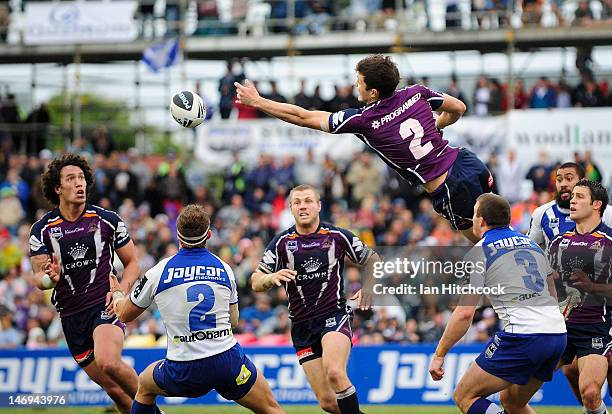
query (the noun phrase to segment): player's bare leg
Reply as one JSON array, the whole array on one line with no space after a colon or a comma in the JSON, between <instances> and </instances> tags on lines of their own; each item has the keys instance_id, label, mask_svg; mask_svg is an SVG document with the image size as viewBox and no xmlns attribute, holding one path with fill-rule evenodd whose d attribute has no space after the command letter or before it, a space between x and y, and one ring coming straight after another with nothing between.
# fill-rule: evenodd
<instances>
[{"instance_id":1,"label":"player's bare leg","mask_svg":"<svg viewBox=\"0 0 612 414\"><path fill-rule=\"evenodd\" d=\"M511 386L511 383L488 373L481 368L474 361L470 366L457 385L453 396L454 400L461 411L466 414L474 404L484 406L480 412L485 413L487 409L485 406L495 405L484 398Z\"/></svg>"},{"instance_id":2,"label":"player's bare leg","mask_svg":"<svg viewBox=\"0 0 612 414\"><path fill-rule=\"evenodd\" d=\"M157 361L150 364L138 377L138 390L136 394L131 412L133 414L153 414L159 411L158 410L155 405L155 400L158 395L167 395L165 391L156 384L153 377L153 371L160 361Z\"/></svg>"},{"instance_id":3,"label":"player's bare leg","mask_svg":"<svg viewBox=\"0 0 612 414\"><path fill-rule=\"evenodd\" d=\"M582 398L580 394L579 383L579 373L577 361L578 360L574 359L571 364L565 365L562 368L563 373L565 376L572 391L578 402L582 405Z\"/></svg>"},{"instance_id":4,"label":"player's bare leg","mask_svg":"<svg viewBox=\"0 0 612 414\"><path fill-rule=\"evenodd\" d=\"M588 410L594 411L600 409L603 403L601 396L601 389L607 376L608 366L607 357L600 355L593 354L578 358L579 380L579 385L580 393L582 398L583 406Z\"/></svg>"},{"instance_id":5,"label":"player's bare leg","mask_svg":"<svg viewBox=\"0 0 612 414\"><path fill-rule=\"evenodd\" d=\"M126 394L134 398L138 387L138 377L134 369L121 360L121 353L123 348L124 336L123 330L119 326L108 324L104 324L96 327L93 333L94 347L94 353L97 363L101 370L124 390Z\"/></svg>"},{"instance_id":6,"label":"player's bare leg","mask_svg":"<svg viewBox=\"0 0 612 414\"><path fill-rule=\"evenodd\" d=\"M501 404L502 404L506 414L537 414L528 404L528 403L535 393L539 390L543 383L543 382L532 377L526 385L519 385L513 384L508 388L501 391L500 398Z\"/></svg>"},{"instance_id":7,"label":"player's bare leg","mask_svg":"<svg viewBox=\"0 0 612 414\"><path fill-rule=\"evenodd\" d=\"M102 370L98 365L96 359L83 368L83 369L92 380L102 387L107 394L114 402L121 413L125 414L129 414L131 409L133 397L128 395L120 386L107 375Z\"/></svg>"},{"instance_id":8,"label":"player's bare leg","mask_svg":"<svg viewBox=\"0 0 612 414\"><path fill-rule=\"evenodd\" d=\"M347 365L351 349L351 339L342 333L333 331L325 333L321 340L322 348L322 362L325 373L331 387L334 390L340 414L356 414L360 412L358 400L355 388L349 379L347 373Z\"/></svg>"},{"instance_id":9,"label":"player's bare leg","mask_svg":"<svg viewBox=\"0 0 612 414\"><path fill-rule=\"evenodd\" d=\"M237 403L245 407L258 414L284 414L284 410L280 406L274 397L268 383L262 373L258 369L257 373L257 377L252 387L245 396L238 400L236 400Z\"/></svg>"},{"instance_id":10,"label":"player's bare leg","mask_svg":"<svg viewBox=\"0 0 612 414\"><path fill-rule=\"evenodd\" d=\"M321 408L328 413L339 414L339 409L338 407L335 393L325 373L323 366L323 361L321 357L317 359L308 361L302 364L302 366L310 385L318 401Z\"/></svg>"}]
</instances>

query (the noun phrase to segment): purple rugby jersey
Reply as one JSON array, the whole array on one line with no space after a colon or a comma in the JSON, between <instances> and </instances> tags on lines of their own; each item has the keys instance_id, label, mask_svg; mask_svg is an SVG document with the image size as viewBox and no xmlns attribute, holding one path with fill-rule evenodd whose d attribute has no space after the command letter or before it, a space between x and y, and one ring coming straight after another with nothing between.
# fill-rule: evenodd
<instances>
[{"instance_id":1,"label":"purple rugby jersey","mask_svg":"<svg viewBox=\"0 0 612 414\"><path fill-rule=\"evenodd\" d=\"M433 180L449 170L457 157L459 149L450 146L436 126L432 110L436 110L443 102L443 95L422 85L414 85L398 90L391 96L359 109L347 109L331 114L328 121L330 132L335 134L346 133L353 133L368 146L378 153L381 158L404 178L414 185L422 184Z\"/></svg>"},{"instance_id":2,"label":"purple rugby jersey","mask_svg":"<svg viewBox=\"0 0 612 414\"><path fill-rule=\"evenodd\" d=\"M548 249L549 258L552 268L558 272L564 285L571 286L569 279L572 272L581 271L587 275L593 283L612 283L612 229L602 223L590 233L582 234L577 233L575 227L570 231L561 234L552 240ZM572 310L566 322L570 323L589 324L610 322L610 304L607 298L602 295L596 296L582 291L582 304Z\"/></svg>"},{"instance_id":3,"label":"purple rugby jersey","mask_svg":"<svg viewBox=\"0 0 612 414\"><path fill-rule=\"evenodd\" d=\"M374 252L350 231L323 222L314 233L304 235L297 233L295 226L279 234L269 243L257 268L264 273L273 273L283 269L297 270L296 281L284 283L289 303L289 315L293 323L297 323L328 314L336 310L344 309L346 302L344 290L343 269L345 256L355 263L363 265Z\"/></svg>"},{"instance_id":4,"label":"purple rugby jersey","mask_svg":"<svg viewBox=\"0 0 612 414\"><path fill-rule=\"evenodd\" d=\"M62 217L58 208L53 209L33 225L30 232L30 256L43 255L54 255L59 259L61 266L61 278L54 290L53 301L61 317L66 317L103 303L110 288L108 275L113 269L112 263L115 251L126 245L130 240L126 226L118 214L87 203L83 214L74 222L67 221Z\"/></svg>"}]
</instances>

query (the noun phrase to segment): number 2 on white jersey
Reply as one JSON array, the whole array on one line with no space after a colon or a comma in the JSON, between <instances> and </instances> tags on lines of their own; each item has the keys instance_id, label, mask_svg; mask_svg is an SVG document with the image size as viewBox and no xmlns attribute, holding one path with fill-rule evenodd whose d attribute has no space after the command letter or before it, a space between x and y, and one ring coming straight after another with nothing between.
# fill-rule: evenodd
<instances>
[{"instance_id":1,"label":"number 2 on white jersey","mask_svg":"<svg viewBox=\"0 0 612 414\"><path fill-rule=\"evenodd\" d=\"M415 159L418 160L422 158L433 150L433 145L430 141L423 145L420 143L424 135L424 130L420 122L413 118L409 118L401 123L399 132L402 139L405 140L413 136L412 140L410 141L409 148Z\"/></svg>"}]
</instances>

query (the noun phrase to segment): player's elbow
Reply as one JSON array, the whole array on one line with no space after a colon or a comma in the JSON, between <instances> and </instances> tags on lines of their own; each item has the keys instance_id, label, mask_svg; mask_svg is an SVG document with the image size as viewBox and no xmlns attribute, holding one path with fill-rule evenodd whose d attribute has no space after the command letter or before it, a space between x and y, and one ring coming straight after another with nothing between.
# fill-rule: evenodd
<instances>
[{"instance_id":1,"label":"player's elbow","mask_svg":"<svg viewBox=\"0 0 612 414\"><path fill-rule=\"evenodd\" d=\"M467 107L463 101L459 100L457 100L457 113L462 116L467 111Z\"/></svg>"},{"instance_id":2,"label":"player's elbow","mask_svg":"<svg viewBox=\"0 0 612 414\"><path fill-rule=\"evenodd\" d=\"M470 321L473 319L474 313L474 308L470 306L471 307L465 306L457 306L454 312L456 316L456 318L460 320L461 321Z\"/></svg>"}]
</instances>

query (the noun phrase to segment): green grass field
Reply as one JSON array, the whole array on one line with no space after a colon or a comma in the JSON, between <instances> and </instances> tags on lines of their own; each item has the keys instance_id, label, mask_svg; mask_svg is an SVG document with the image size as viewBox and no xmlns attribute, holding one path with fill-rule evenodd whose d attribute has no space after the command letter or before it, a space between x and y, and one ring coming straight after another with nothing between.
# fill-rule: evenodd
<instances>
[{"instance_id":1,"label":"green grass field","mask_svg":"<svg viewBox=\"0 0 612 414\"><path fill-rule=\"evenodd\" d=\"M447 406L397 406L362 406L363 410L369 414L454 414L460 412L455 407ZM235 405L219 406L192 405L190 406L161 406L169 414L233 414L238 413L245 414L251 412L243 408ZM104 408L92 407L93 408L79 407L71 407L69 408L28 408L0 409L0 413L31 414L105 414ZM544 407L534 406L538 414L575 414L581 411L579 407L558 407L548 406ZM318 414L323 412L313 405L308 406L285 406L286 414Z\"/></svg>"}]
</instances>

